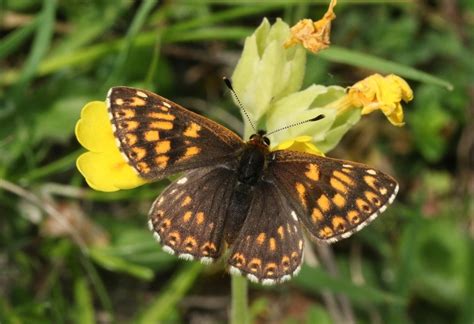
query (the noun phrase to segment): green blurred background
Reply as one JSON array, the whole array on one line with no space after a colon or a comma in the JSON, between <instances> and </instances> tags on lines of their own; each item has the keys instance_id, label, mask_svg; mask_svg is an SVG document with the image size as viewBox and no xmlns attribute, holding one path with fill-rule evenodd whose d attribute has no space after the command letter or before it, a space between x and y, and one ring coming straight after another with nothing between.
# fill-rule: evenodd
<instances>
[{"instance_id":1,"label":"green blurred background","mask_svg":"<svg viewBox=\"0 0 474 324\"><path fill-rule=\"evenodd\" d=\"M75 167L75 160L82 151L73 134L82 106L90 100L103 100L110 85L127 85L147 88L203 114L237 131L243 130L240 115L223 86L221 76L231 76L245 40L264 18L282 17L290 26L302 18L320 19L329 1L166 1L0 0L0 323L58 323L167 322L224 323L229 319L230 281L221 263L207 267L179 260L162 252L146 227L146 214L153 200L169 181L164 181L127 191L100 193L89 189ZM333 322L384 323L474 323L474 275L473 270L474 200L474 59L474 2L469 0L371 1L339 1L332 32L332 48L315 56L308 55L305 86L313 83L348 86L375 72L400 74L413 87L415 98L406 108L406 127L393 128L379 112L362 119L329 155L367 163L390 171L402 185L396 202L375 223L352 237L330 247L313 245L301 274L287 284L269 288L251 284L249 316L256 323L329 323Z\"/></svg>"}]
</instances>

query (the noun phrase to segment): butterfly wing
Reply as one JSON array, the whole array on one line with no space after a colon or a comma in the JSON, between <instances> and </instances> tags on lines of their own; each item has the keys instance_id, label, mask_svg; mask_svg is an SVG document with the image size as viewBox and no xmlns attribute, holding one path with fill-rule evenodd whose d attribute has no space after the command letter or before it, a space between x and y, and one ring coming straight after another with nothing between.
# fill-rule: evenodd
<instances>
[{"instance_id":1,"label":"butterfly wing","mask_svg":"<svg viewBox=\"0 0 474 324\"><path fill-rule=\"evenodd\" d=\"M346 238L361 229L372 221L392 203L398 191L398 184L393 178L380 171L375 170L363 164L317 156L305 153L283 150L272 153L266 176L273 181L282 190L301 221L305 226L317 239L330 243Z\"/></svg>"},{"instance_id":2,"label":"butterfly wing","mask_svg":"<svg viewBox=\"0 0 474 324\"><path fill-rule=\"evenodd\" d=\"M262 181L254 190L252 201L244 223L232 246L228 262L230 273L244 275L251 281L266 284L272 284L288 280L299 271L303 255L303 241L302 228L295 214L288 204L286 199L274 184Z\"/></svg>"},{"instance_id":3,"label":"butterfly wing","mask_svg":"<svg viewBox=\"0 0 474 324\"><path fill-rule=\"evenodd\" d=\"M149 213L149 226L155 238L163 245L163 249L167 252L189 260L198 259L205 263L210 263L220 256L222 250L221 243L223 239L225 216L237 178L236 173L229 169L222 167L202 168L190 171L167 187L155 201Z\"/></svg>"},{"instance_id":4,"label":"butterfly wing","mask_svg":"<svg viewBox=\"0 0 474 324\"><path fill-rule=\"evenodd\" d=\"M175 173L199 167L215 165L232 159L243 144L239 136L226 128L204 117L187 110L179 105L149 91L126 87L115 87L110 89L107 98L107 103L116 138L120 149L132 167L144 178L154 180L160 179Z\"/></svg>"}]
</instances>

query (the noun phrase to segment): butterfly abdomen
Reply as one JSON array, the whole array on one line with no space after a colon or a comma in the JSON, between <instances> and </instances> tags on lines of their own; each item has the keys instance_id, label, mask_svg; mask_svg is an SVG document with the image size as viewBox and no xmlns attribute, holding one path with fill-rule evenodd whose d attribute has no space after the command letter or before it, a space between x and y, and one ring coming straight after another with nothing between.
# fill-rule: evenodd
<instances>
[{"instance_id":1,"label":"butterfly abdomen","mask_svg":"<svg viewBox=\"0 0 474 324\"><path fill-rule=\"evenodd\" d=\"M233 242L241 228L247 216L250 205L252 201L254 188L259 182L263 174L265 166L265 153L260 147L253 145L248 145L241 153L237 170L237 182L234 189L230 204L227 210L227 217L226 224L225 239L229 244Z\"/></svg>"}]
</instances>

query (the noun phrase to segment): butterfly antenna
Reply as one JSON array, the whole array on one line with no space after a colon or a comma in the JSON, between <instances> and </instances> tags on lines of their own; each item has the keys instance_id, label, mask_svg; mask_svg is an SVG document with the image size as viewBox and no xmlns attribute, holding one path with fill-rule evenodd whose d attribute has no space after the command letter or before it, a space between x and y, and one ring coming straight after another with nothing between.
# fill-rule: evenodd
<instances>
[{"instance_id":1,"label":"butterfly antenna","mask_svg":"<svg viewBox=\"0 0 474 324\"><path fill-rule=\"evenodd\" d=\"M323 119L325 116L322 114L318 115L317 116L307 120L302 121L292 124L282 127L271 132L266 134L266 136L268 136L275 133L289 128L311 122L317 121Z\"/></svg>"},{"instance_id":2,"label":"butterfly antenna","mask_svg":"<svg viewBox=\"0 0 474 324\"><path fill-rule=\"evenodd\" d=\"M257 131L257 130L251 119L249 115L243 106L238 97L234 89L233 88L231 80L226 77L223 77L223 80L228 89L230 90L234 98L235 98L239 105L241 109L244 113L251 126L256 133Z\"/></svg>"}]
</instances>

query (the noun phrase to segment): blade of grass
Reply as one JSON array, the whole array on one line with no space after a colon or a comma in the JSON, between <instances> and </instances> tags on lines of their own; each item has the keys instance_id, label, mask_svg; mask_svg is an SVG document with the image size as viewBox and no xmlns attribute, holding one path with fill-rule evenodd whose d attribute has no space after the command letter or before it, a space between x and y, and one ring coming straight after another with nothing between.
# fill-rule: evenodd
<instances>
[{"instance_id":1,"label":"blade of grass","mask_svg":"<svg viewBox=\"0 0 474 324\"><path fill-rule=\"evenodd\" d=\"M3 38L0 44L0 59L4 58L14 51L27 40L29 36L33 33L38 25L39 19L36 18L28 24L12 32Z\"/></svg>"},{"instance_id":2,"label":"blade of grass","mask_svg":"<svg viewBox=\"0 0 474 324\"><path fill-rule=\"evenodd\" d=\"M165 322L169 313L175 308L177 304L185 295L192 286L203 268L203 265L197 262L193 262L186 265L180 270L163 290L155 300L151 302L145 310L141 312L138 319L135 322L144 324Z\"/></svg>"},{"instance_id":3,"label":"blade of grass","mask_svg":"<svg viewBox=\"0 0 474 324\"><path fill-rule=\"evenodd\" d=\"M89 252L90 257L98 264L107 269L114 271L118 271L127 273L141 279L146 280L151 280L153 277L153 272L150 268L129 262L122 258L106 253L106 251L100 248L91 248Z\"/></svg>"},{"instance_id":4,"label":"blade of grass","mask_svg":"<svg viewBox=\"0 0 474 324\"><path fill-rule=\"evenodd\" d=\"M44 166L31 169L32 170L21 178L21 182L26 181L31 181L39 178L43 178L52 175L56 173L61 172L68 170L75 165L75 161L80 154L84 152L84 149L79 149L61 158L59 158L53 162Z\"/></svg>"},{"instance_id":5,"label":"blade of grass","mask_svg":"<svg viewBox=\"0 0 474 324\"><path fill-rule=\"evenodd\" d=\"M326 272L319 268L315 268L304 266L301 271L301 272L292 282L308 292L316 293L319 295L322 289L327 289L333 292L343 293L349 297L352 301L370 301L374 303L389 303L399 305L401 305L405 302L403 298L368 286L359 286L354 284L350 281L342 278L335 278L331 276Z\"/></svg>"},{"instance_id":6,"label":"blade of grass","mask_svg":"<svg viewBox=\"0 0 474 324\"><path fill-rule=\"evenodd\" d=\"M103 308L108 314L110 317L110 321L113 322L114 314L113 305L103 282L95 267L87 255L83 255L80 259L82 265L84 269L88 276L92 286L97 294L100 303Z\"/></svg>"},{"instance_id":7,"label":"blade of grass","mask_svg":"<svg viewBox=\"0 0 474 324\"><path fill-rule=\"evenodd\" d=\"M232 292L231 299L231 315L230 324L245 324L249 323L248 297L248 283L246 278L238 275L231 275L231 288Z\"/></svg>"},{"instance_id":8,"label":"blade of grass","mask_svg":"<svg viewBox=\"0 0 474 324\"><path fill-rule=\"evenodd\" d=\"M53 30L55 19L55 15L57 0L52 0L50 1L44 1L42 10L40 14L38 27L32 48L24 65L19 75L17 83L14 88L12 93L14 98L20 98L29 81L34 77L39 67L41 61L47 51L48 51L53 34Z\"/></svg>"},{"instance_id":9,"label":"blade of grass","mask_svg":"<svg viewBox=\"0 0 474 324\"><path fill-rule=\"evenodd\" d=\"M133 42L140 30L144 26L145 22L151 11L156 4L158 0L146 0L142 2L137 11L128 30L118 55L115 61L114 66L107 82L106 83L110 85L115 83L120 77L127 60L129 54L133 44Z\"/></svg>"},{"instance_id":10,"label":"blade of grass","mask_svg":"<svg viewBox=\"0 0 474 324\"><path fill-rule=\"evenodd\" d=\"M74 292L76 306L75 319L77 323L90 324L95 323L94 316L94 310L93 306L92 299L87 283L83 278L78 278L75 283Z\"/></svg>"},{"instance_id":11,"label":"blade of grass","mask_svg":"<svg viewBox=\"0 0 474 324\"><path fill-rule=\"evenodd\" d=\"M317 55L322 58L332 62L342 63L354 66L368 69L384 73L393 73L410 79L429 84L432 84L443 87L449 90L453 90L453 85L447 81L427 73L408 66L363 53L335 46L331 46L331 47L318 53Z\"/></svg>"},{"instance_id":12,"label":"blade of grass","mask_svg":"<svg viewBox=\"0 0 474 324\"><path fill-rule=\"evenodd\" d=\"M47 57L41 63L38 68L37 75L44 76L54 72L63 68L89 63L111 52L119 50L123 44L123 40L115 40L79 49L73 53L69 53ZM247 16L260 14L280 6L268 5L262 6L240 7L226 10L210 16L202 17L176 24L168 28L164 28L161 33L165 34L179 31L187 30L193 33L197 27L229 21L238 18ZM144 32L137 36L135 40L134 46L148 46L152 44L156 41L156 33L154 32ZM17 81L20 73L14 69L3 71L2 77L0 80L0 85L8 85ZM250 35L250 31L245 36Z\"/></svg>"}]
</instances>

